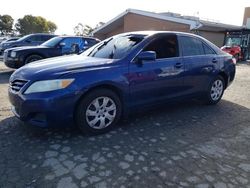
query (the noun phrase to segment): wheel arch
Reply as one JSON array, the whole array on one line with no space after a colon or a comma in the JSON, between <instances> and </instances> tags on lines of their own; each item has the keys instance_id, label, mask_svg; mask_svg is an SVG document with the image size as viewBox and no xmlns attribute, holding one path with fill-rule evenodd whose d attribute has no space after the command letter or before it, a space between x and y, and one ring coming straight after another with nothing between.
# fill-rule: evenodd
<instances>
[{"instance_id":1,"label":"wheel arch","mask_svg":"<svg viewBox=\"0 0 250 188\"><path fill-rule=\"evenodd\" d=\"M105 84L96 85L92 87L91 87L84 92L79 98L76 102L75 104L74 111L74 119L75 121L75 117L76 111L80 102L84 97L90 93L95 90L102 89L106 89L110 90L116 94L119 98L122 105L122 117L125 111L124 99L124 95L122 94L122 90L118 87L114 85L109 83L105 83Z\"/></svg>"},{"instance_id":2,"label":"wheel arch","mask_svg":"<svg viewBox=\"0 0 250 188\"><path fill-rule=\"evenodd\" d=\"M224 80L225 86L225 90L227 88L228 84L228 76L225 72L221 71L221 73L220 71L218 75L222 77Z\"/></svg>"},{"instance_id":3,"label":"wheel arch","mask_svg":"<svg viewBox=\"0 0 250 188\"><path fill-rule=\"evenodd\" d=\"M23 61L25 64L26 59L31 56L33 55L37 55L42 57L43 59L46 58L43 54L35 52L32 52L30 53L25 54L24 58L23 56Z\"/></svg>"}]
</instances>

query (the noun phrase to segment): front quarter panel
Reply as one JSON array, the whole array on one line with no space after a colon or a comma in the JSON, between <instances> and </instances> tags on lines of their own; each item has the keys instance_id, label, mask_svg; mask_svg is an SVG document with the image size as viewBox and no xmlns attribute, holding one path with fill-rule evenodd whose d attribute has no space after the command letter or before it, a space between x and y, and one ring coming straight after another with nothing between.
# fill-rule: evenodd
<instances>
[{"instance_id":1,"label":"front quarter panel","mask_svg":"<svg viewBox=\"0 0 250 188\"><path fill-rule=\"evenodd\" d=\"M62 76L64 78L70 78L74 77L75 78L74 85L74 89L78 96L76 101L89 91L94 88L101 87L109 87L116 88L116 91L119 91L119 94L121 94L122 100L126 100L128 98L129 94L129 84L126 75L128 71L128 67L125 63L118 61L118 62L110 64L109 66L108 64L101 66L93 67L72 72L70 72Z\"/></svg>"}]
</instances>

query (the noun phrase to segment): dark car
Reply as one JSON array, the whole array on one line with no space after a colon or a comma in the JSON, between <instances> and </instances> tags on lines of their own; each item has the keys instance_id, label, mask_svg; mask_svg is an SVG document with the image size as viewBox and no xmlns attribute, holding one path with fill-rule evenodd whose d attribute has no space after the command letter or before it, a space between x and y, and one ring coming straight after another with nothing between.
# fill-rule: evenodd
<instances>
[{"instance_id":1,"label":"dark car","mask_svg":"<svg viewBox=\"0 0 250 188\"><path fill-rule=\"evenodd\" d=\"M7 38L7 39L0 42L0 46L1 44L2 43L9 42L18 40L19 39L21 38L19 37L10 37L12 38Z\"/></svg>"},{"instance_id":2,"label":"dark car","mask_svg":"<svg viewBox=\"0 0 250 188\"><path fill-rule=\"evenodd\" d=\"M15 47L24 46L34 46L39 45L52 38L56 36L56 35L49 34L43 33L35 33L37 34L33 34L27 35L15 41L2 42L0 45L0 56L2 56L4 51L4 50Z\"/></svg>"},{"instance_id":3,"label":"dark car","mask_svg":"<svg viewBox=\"0 0 250 188\"><path fill-rule=\"evenodd\" d=\"M4 58L3 60L6 66L10 67L11 68L18 68L28 63L42 59L53 57L70 54L76 53L80 53L97 43L101 41L97 40L99 39L87 37L69 36L59 36L53 38L38 46L29 46L12 48L5 50L4 54Z\"/></svg>"},{"instance_id":4,"label":"dark car","mask_svg":"<svg viewBox=\"0 0 250 188\"><path fill-rule=\"evenodd\" d=\"M122 116L144 107L171 101L185 99L189 97L199 97L209 104L215 104L219 102L225 90L235 78L235 59L230 55L225 53L213 44L202 37L191 34L176 32L134 32L117 35L101 42L79 55L60 57L31 63L15 71L10 77L9 96L13 112L21 120L41 127L70 125L73 121L83 132L94 133L102 133L111 129Z\"/></svg>"}]
</instances>

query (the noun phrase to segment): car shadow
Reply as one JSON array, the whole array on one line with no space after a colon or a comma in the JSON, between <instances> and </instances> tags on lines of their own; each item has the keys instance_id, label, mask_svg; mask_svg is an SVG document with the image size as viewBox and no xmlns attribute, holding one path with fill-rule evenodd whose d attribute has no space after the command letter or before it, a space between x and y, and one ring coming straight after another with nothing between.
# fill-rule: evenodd
<instances>
[{"instance_id":1,"label":"car shadow","mask_svg":"<svg viewBox=\"0 0 250 188\"><path fill-rule=\"evenodd\" d=\"M14 71L15 70L9 69L8 70L0 71L0 84L5 84L9 82L9 79L11 75Z\"/></svg>"},{"instance_id":2,"label":"car shadow","mask_svg":"<svg viewBox=\"0 0 250 188\"><path fill-rule=\"evenodd\" d=\"M241 61L236 63L237 66L242 66L246 65L250 66L250 60L246 60L248 61Z\"/></svg>"},{"instance_id":3,"label":"car shadow","mask_svg":"<svg viewBox=\"0 0 250 188\"><path fill-rule=\"evenodd\" d=\"M245 121L249 121L250 113L250 109L231 102L230 101L222 100L218 105L204 105L200 102L191 100L177 103L175 104L167 104L151 108L132 114L128 119L120 121L114 130L106 134L91 136L82 134L79 129L74 126L63 128L40 128L28 125L27 125L13 117L6 118L0 122L0 130L4 128L10 132L15 132L16 136L21 135L31 139L38 139L47 140L48 138L55 139L58 137L72 139L79 137L84 140L93 137L99 138L112 137L121 139L127 135L138 137L140 135L151 137L153 135L158 136L162 133L166 133L173 130L178 135L186 135L186 138L192 139L195 137L203 135L207 138L207 135L213 135L225 129L235 126L240 123Z\"/></svg>"},{"instance_id":4,"label":"car shadow","mask_svg":"<svg viewBox=\"0 0 250 188\"><path fill-rule=\"evenodd\" d=\"M223 99L220 103L214 106L206 106L192 101L163 106L142 112L138 112L125 121L121 121L115 129L105 134L94 136L89 136L83 135L77 128L47 129L41 129L25 125L12 116L0 121L0 158L4 158L7 163L19 168L21 164L27 164L21 168L33 173L31 177L39 177L36 182L44 182L44 178L41 174L49 174L62 171L61 166L53 162L67 159L72 164L84 161L90 166L97 162L99 166L107 165L109 169L113 169L118 170L117 164L121 165L125 168L127 163L122 163L125 156L132 160L139 157L142 161L140 165L148 166L152 161L157 162L159 166L164 165L161 160L166 160L177 156L187 150L198 148L200 144L204 144L214 138L218 141L218 135L225 132L227 133L219 137L219 138L231 136L233 140L239 132L243 130L243 126L248 125L250 121L250 109ZM143 168L136 166L140 162L136 162L132 164L134 168ZM36 167L39 164L39 170L30 168ZM120 178L113 174L113 179ZM181 164L185 164L185 160L181 160ZM182 174L183 169L178 167ZM34 179L29 178L30 182ZM195 158L190 160L194 162ZM191 166L195 168L195 164Z\"/></svg>"}]
</instances>

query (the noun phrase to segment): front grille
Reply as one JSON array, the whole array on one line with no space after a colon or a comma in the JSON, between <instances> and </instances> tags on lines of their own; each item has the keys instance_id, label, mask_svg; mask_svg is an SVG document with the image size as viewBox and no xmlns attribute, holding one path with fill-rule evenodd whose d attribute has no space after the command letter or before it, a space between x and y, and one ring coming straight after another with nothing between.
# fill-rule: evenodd
<instances>
[{"instance_id":1,"label":"front grille","mask_svg":"<svg viewBox=\"0 0 250 188\"><path fill-rule=\"evenodd\" d=\"M28 81L24 80L15 80L9 83L11 84L9 85L12 91L17 92L19 92Z\"/></svg>"}]
</instances>

